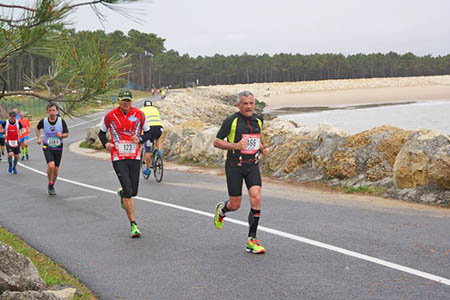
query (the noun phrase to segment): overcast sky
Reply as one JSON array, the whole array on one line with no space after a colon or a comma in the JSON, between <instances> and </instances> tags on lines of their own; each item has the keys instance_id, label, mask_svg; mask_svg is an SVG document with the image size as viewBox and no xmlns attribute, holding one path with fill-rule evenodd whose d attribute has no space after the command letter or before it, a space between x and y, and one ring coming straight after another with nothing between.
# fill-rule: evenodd
<instances>
[{"instance_id":1,"label":"overcast sky","mask_svg":"<svg viewBox=\"0 0 450 300\"><path fill-rule=\"evenodd\" d=\"M181 54L187 53L192 56L222 54L226 55L247 53L252 54L299 53L303 54L320 53L337 53L350 54L394 51L400 53L412 52L418 55L450 55L450 0L252 0L228 0L224 1L210 0L146 0L133 4L126 4L121 6L128 8L130 13L144 22L139 24L112 11L101 9L107 16L108 21L104 23L106 32L110 32L118 29L126 33L131 29L154 33L166 39L166 48L178 50ZM89 7L85 7L77 10L71 17L77 30L92 30L104 29Z\"/></svg>"}]
</instances>

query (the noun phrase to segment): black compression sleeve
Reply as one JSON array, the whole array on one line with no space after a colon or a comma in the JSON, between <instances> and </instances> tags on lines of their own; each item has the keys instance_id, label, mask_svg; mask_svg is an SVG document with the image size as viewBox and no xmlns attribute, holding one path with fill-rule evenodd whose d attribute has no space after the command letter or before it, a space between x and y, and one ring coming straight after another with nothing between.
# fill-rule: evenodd
<instances>
[{"instance_id":1,"label":"black compression sleeve","mask_svg":"<svg viewBox=\"0 0 450 300\"><path fill-rule=\"evenodd\" d=\"M104 132L101 130L100 129L98 135L101 142L104 148L106 148L107 139L106 134L106 132Z\"/></svg>"}]
</instances>

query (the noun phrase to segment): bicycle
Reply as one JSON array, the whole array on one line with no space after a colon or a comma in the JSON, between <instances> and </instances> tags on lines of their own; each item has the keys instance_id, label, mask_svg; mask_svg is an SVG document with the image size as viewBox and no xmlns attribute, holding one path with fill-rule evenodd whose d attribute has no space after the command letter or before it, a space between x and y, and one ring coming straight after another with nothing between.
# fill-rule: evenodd
<instances>
[{"instance_id":1,"label":"bicycle","mask_svg":"<svg viewBox=\"0 0 450 300\"><path fill-rule=\"evenodd\" d=\"M151 164L150 170L153 170L153 173L155 178L157 182L161 182L163 177L163 161L161 155L160 156L158 149L154 148L154 143L152 143L151 148L152 156L150 166ZM143 172L147 167L145 161L145 145L142 145L141 150L141 171ZM150 176L150 172L148 175L143 174L143 176L147 181Z\"/></svg>"}]
</instances>

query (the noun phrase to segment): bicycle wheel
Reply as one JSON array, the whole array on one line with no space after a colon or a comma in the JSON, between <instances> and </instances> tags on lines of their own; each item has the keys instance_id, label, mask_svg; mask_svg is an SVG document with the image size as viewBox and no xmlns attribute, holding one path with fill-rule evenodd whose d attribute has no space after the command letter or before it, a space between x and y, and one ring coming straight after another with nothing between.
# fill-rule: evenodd
<instances>
[{"instance_id":1,"label":"bicycle wheel","mask_svg":"<svg viewBox=\"0 0 450 300\"><path fill-rule=\"evenodd\" d=\"M163 177L163 161L157 149L154 150L152 158L153 164L153 170L155 178L157 182L161 182Z\"/></svg>"},{"instance_id":2,"label":"bicycle wheel","mask_svg":"<svg viewBox=\"0 0 450 300\"><path fill-rule=\"evenodd\" d=\"M144 145L141 145L141 169L143 177L148 180L148 179L150 175L150 173L147 175L144 174L144 170L145 171L147 167L145 163L145 149Z\"/></svg>"}]
</instances>

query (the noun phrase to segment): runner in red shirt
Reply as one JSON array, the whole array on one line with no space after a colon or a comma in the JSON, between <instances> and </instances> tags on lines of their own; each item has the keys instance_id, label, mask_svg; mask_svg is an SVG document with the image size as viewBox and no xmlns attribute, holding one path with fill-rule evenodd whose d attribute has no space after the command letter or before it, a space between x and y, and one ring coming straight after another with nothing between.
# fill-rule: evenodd
<instances>
[{"instance_id":1,"label":"runner in red shirt","mask_svg":"<svg viewBox=\"0 0 450 300\"><path fill-rule=\"evenodd\" d=\"M23 132L20 137L20 142L22 150L22 159L23 161L26 157L27 161L29 158L28 149L29 133L30 127L30 123L29 119L25 116L23 112L21 112L20 115L20 123L22 124L23 128Z\"/></svg>"},{"instance_id":2,"label":"runner in red shirt","mask_svg":"<svg viewBox=\"0 0 450 300\"><path fill-rule=\"evenodd\" d=\"M133 238L140 237L141 233L135 221L134 204L132 197L136 196L138 191L140 168L141 153L140 149L141 145L151 138L150 130L144 114L138 109L132 106L132 93L129 91L119 92L118 98L119 102L119 106L105 115L99 134L99 138L103 145L111 154L112 163L121 185L121 187L118 191L122 206L125 209L131 225L131 234ZM111 142L108 142L106 136L108 130L111 136Z\"/></svg>"},{"instance_id":3,"label":"runner in red shirt","mask_svg":"<svg viewBox=\"0 0 450 300\"><path fill-rule=\"evenodd\" d=\"M20 149L20 138L21 132L23 128L21 123L16 120L16 113L13 111L9 113L9 119L1 125L0 131L5 135L7 154L8 152L9 173L17 174L16 167L19 159Z\"/></svg>"}]
</instances>

